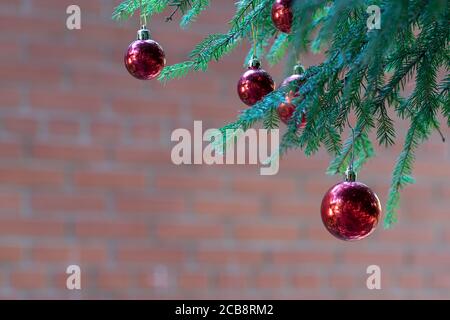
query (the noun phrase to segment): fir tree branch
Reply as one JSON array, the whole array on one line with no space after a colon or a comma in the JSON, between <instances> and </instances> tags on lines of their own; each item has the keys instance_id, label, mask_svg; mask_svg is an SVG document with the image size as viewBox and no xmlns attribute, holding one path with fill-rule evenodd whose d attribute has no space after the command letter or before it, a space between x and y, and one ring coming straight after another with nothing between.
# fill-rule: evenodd
<instances>
[{"instance_id":1,"label":"fir tree branch","mask_svg":"<svg viewBox=\"0 0 450 320\"><path fill-rule=\"evenodd\" d=\"M248 28L259 16L265 9L266 11L271 0L261 0L261 3L247 13L247 15L243 16L245 11L238 13L231 22L232 26L230 30L227 34L213 34L204 39L190 54L190 60L164 68L161 73L158 79L164 82L183 76L185 73L178 73L177 70L197 71L201 70L206 71L209 64L213 59L217 61L226 54L228 54L243 38L249 30ZM253 2L248 2L249 7Z\"/></svg>"},{"instance_id":2,"label":"fir tree branch","mask_svg":"<svg viewBox=\"0 0 450 320\"><path fill-rule=\"evenodd\" d=\"M192 2L190 10L185 13L180 22L180 26L183 28L187 28L191 22L193 22L200 13L207 9L207 8L210 4L210 0L189 0L192 1Z\"/></svg>"},{"instance_id":3,"label":"fir tree branch","mask_svg":"<svg viewBox=\"0 0 450 320\"><path fill-rule=\"evenodd\" d=\"M284 33L280 33L276 38L269 51L266 57L268 62L272 66L277 64L283 59L286 54L287 49L288 49L291 38L288 34Z\"/></svg>"},{"instance_id":4,"label":"fir tree branch","mask_svg":"<svg viewBox=\"0 0 450 320\"><path fill-rule=\"evenodd\" d=\"M407 184L414 182L411 177L415 151L420 143L427 139L432 129L440 132L436 114L441 111L450 127L449 77L450 53L448 46L450 35L448 24L450 17L450 9L447 1L412 0L408 1L379 0L369 3L379 5L382 12L382 30L367 31L367 0L330 0L293 1L294 20L291 35L281 34L274 28L270 15L272 0L241 0L236 2L236 12L230 23L230 29L226 33L209 35L191 51L188 60L165 68L158 79L164 81L185 76L192 71L206 71L211 61L219 60L246 39L252 41L251 24L257 28L256 46L258 56L262 57L272 42L266 57L271 65L280 63L287 54L289 64L296 63L310 47L314 52L323 49L326 57L321 65L310 67L307 71L307 81L299 88L288 88L299 91L301 97L292 101L297 107L280 144L279 155L291 149L300 148L308 155L315 153L323 145L333 157L327 172L333 174L342 173L348 164L350 152L353 148L356 156L354 167L358 170L375 153L368 134L375 128L378 143L387 146L395 143L394 123L389 108L393 109L399 117L411 120L403 148L393 171L391 185L386 207L385 226L389 228L396 219L396 212L400 197L399 191ZM113 14L114 19L129 19L138 9L144 17L159 13L171 5L183 14L180 25L185 28L202 12L209 8L210 0L142 0L142 8L137 0L126 0L117 6ZM266 128L275 128L279 123L276 107L284 101L286 92L278 89L250 108L243 111L236 121L224 126L221 131L228 129L247 129L261 121ZM347 138L343 144L340 136L344 130L351 112L356 115L355 136ZM409 98L402 97L402 91L416 71L416 86ZM301 131L297 128L305 110L308 124ZM236 138L236 133L217 143L219 148ZM444 69L447 73L438 85L436 78L437 71ZM254 54L250 49L247 60Z\"/></svg>"}]
</instances>

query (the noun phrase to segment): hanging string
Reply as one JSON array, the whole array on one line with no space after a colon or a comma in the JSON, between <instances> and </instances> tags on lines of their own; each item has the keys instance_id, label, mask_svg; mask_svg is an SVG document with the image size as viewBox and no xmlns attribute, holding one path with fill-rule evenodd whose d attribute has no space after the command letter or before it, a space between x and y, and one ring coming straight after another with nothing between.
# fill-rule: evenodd
<instances>
[{"instance_id":1,"label":"hanging string","mask_svg":"<svg viewBox=\"0 0 450 320\"><path fill-rule=\"evenodd\" d=\"M257 28L252 21L251 25L251 29L253 41L253 58L256 58L257 56ZM252 8L254 11L255 7L254 2L252 2Z\"/></svg>"},{"instance_id":2,"label":"hanging string","mask_svg":"<svg viewBox=\"0 0 450 320\"><path fill-rule=\"evenodd\" d=\"M143 9L142 0L140 0L140 26L146 26L147 24L147 17L145 13L143 13L144 10Z\"/></svg>"},{"instance_id":3,"label":"hanging string","mask_svg":"<svg viewBox=\"0 0 450 320\"><path fill-rule=\"evenodd\" d=\"M147 26L147 16L144 12L144 25Z\"/></svg>"},{"instance_id":4,"label":"hanging string","mask_svg":"<svg viewBox=\"0 0 450 320\"><path fill-rule=\"evenodd\" d=\"M351 148L350 163L348 169L352 171L353 171L354 160L355 156L355 150L354 146L355 142L355 131L354 127L350 124L349 118L347 116L347 124L351 130L352 138ZM346 82L346 76L344 73L343 86L343 90L345 90Z\"/></svg>"},{"instance_id":5,"label":"hanging string","mask_svg":"<svg viewBox=\"0 0 450 320\"><path fill-rule=\"evenodd\" d=\"M253 21L252 23L252 30L253 46L253 58L256 57L256 48L255 33L255 28L253 24Z\"/></svg>"},{"instance_id":6,"label":"hanging string","mask_svg":"<svg viewBox=\"0 0 450 320\"><path fill-rule=\"evenodd\" d=\"M143 24L142 13L142 0L140 0L139 5L139 12L140 26L141 28Z\"/></svg>"},{"instance_id":7,"label":"hanging string","mask_svg":"<svg viewBox=\"0 0 450 320\"><path fill-rule=\"evenodd\" d=\"M352 125L351 125L349 120L347 116L347 123L349 127L351 130L352 136L351 153L350 163L349 168L353 169L354 159L354 151L355 135L355 131Z\"/></svg>"}]
</instances>

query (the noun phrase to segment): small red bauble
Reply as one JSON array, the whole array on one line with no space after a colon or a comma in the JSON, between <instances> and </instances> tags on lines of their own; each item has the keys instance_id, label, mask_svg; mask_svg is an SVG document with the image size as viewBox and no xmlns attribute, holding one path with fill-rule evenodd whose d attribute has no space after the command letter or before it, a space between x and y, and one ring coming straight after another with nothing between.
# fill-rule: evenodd
<instances>
[{"instance_id":1,"label":"small red bauble","mask_svg":"<svg viewBox=\"0 0 450 320\"><path fill-rule=\"evenodd\" d=\"M306 79L303 74L304 70L302 66L296 66L294 69L295 74L288 77L281 83L280 88L290 85L295 84L296 88L295 91L289 91L286 97L286 101L280 104L277 110L280 120L287 125L292 116L295 111L296 107L291 101L295 98L300 96L299 90L300 86L306 82ZM303 110L301 122L297 125L302 130L306 125L306 114Z\"/></svg>"},{"instance_id":2,"label":"small red bauble","mask_svg":"<svg viewBox=\"0 0 450 320\"><path fill-rule=\"evenodd\" d=\"M295 111L296 107L295 105L289 102L282 102L277 109L278 115L280 119L283 123L288 124L288 123ZM304 129L306 127L307 121L306 114L303 110L302 115L301 121L298 125L299 130L300 129Z\"/></svg>"},{"instance_id":3,"label":"small red bauble","mask_svg":"<svg viewBox=\"0 0 450 320\"><path fill-rule=\"evenodd\" d=\"M145 26L140 30L138 32L138 39L130 44L124 56L124 61L126 68L131 75L140 80L150 80L158 76L166 64L165 54L161 46L157 42L150 39L149 33Z\"/></svg>"},{"instance_id":4,"label":"small red bauble","mask_svg":"<svg viewBox=\"0 0 450 320\"><path fill-rule=\"evenodd\" d=\"M354 179L348 179L345 181L337 184L328 190L322 201L321 208L321 215L323 223L329 232L336 237L344 241L360 240L370 235L375 229L382 211L380 202L377 196L369 187L362 183L354 181Z\"/></svg>"},{"instance_id":5,"label":"small red bauble","mask_svg":"<svg viewBox=\"0 0 450 320\"><path fill-rule=\"evenodd\" d=\"M293 18L293 14L291 6L291 0L275 0L273 4L271 14L272 20L274 24L277 29L284 33L290 33L292 25Z\"/></svg>"},{"instance_id":6,"label":"small red bauble","mask_svg":"<svg viewBox=\"0 0 450 320\"><path fill-rule=\"evenodd\" d=\"M275 84L271 76L264 70L260 68L260 62L256 59L252 59L249 63L248 69L241 77L238 82L237 87L237 91L240 98L244 103L250 106L261 100L264 96L273 91L275 87Z\"/></svg>"}]
</instances>

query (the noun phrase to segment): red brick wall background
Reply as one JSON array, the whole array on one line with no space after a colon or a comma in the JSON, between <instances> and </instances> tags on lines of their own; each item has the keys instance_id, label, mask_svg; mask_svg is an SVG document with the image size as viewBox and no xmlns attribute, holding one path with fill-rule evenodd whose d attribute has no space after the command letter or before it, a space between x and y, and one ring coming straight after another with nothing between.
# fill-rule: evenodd
<instances>
[{"instance_id":1,"label":"red brick wall background","mask_svg":"<svg viewBox=\"0 0 450 320\"><path fill-rule=\"evenodd\" d=\"M361 242L347 243L334 239L322 226L319 209L322 193L341 178L324 175L330 157L323 152L307 160L300 152L291 152L281 163L280 172L275 176L260 176L258 166L174 166L170 160L172 130L181 127L192 129L194 120L203 120L204 128L218 127L233 119L243 106L236 97L235 89L248 43L205 73L199 73L163 86L156 81L140 82L128 75L122 63L124 49L135 37L138 21L119 24L110 20L113 5L119 1L95 0L2 0L0 8L0 298L381 298L450 298L450 154L448 142L443 144L437 135L419 149L415 169L416 183L403 193L400 221L393 230L378 229L373 236ZM153 19L149 26L155 39L164 47L169 65L181 61L196 42L208 33L225 31L233 12L233 1L221 0L189 30L180 31L176 22L164 23L165 13ZM395 158L403 140L404 124L398 123L398 145L388 150L378 149L378 155L362 171L360 178L375 190L384 204ZM65 288L65 269L70 264L79 264L82 271L82 291L70 291ZM74 2L82 8L82 30L68 31L65 26L66 7ZM366 289L366 267L372 264L380 265L382 273L382 290ZM283 69L267 67L279 84ZM310 57L303 61L307 66L320 57ZM450 131L444 126L445 135L450 137Z\"/></svg>"}]
</instances>

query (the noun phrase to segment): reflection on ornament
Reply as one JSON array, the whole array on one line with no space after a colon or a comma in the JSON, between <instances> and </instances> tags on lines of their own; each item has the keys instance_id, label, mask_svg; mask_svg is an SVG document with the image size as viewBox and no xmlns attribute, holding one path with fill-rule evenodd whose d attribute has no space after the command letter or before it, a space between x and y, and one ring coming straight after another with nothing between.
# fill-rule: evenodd
<instances>
[{"instance_id":1,"label":"reflection on ornament","mask_svg":"<svg viewBox=\"0 0 450 320\"><path fill-rule=\"evenodd\" d=\"M375 230L381 214L381 204L376 194L367 186L362 183L350 179L335 185L327 191L323 198L321 206L321 215L324 225L331 234L340 239L348 241L362 239L368 236Z\"/></svg>"}]
</instances>

